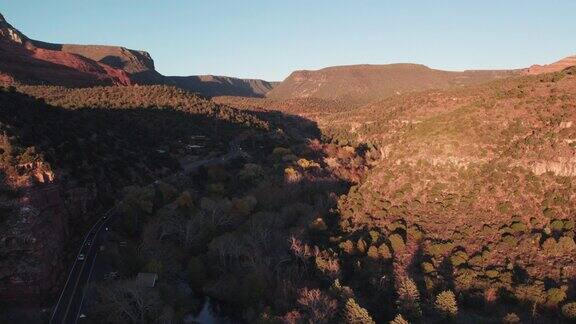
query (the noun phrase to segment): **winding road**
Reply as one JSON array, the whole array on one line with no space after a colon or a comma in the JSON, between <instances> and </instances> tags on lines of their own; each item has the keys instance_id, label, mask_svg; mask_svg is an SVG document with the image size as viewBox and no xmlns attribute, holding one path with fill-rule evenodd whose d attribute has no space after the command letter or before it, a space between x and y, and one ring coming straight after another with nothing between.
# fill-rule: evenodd
<instances>
[{"instance_id":1,"label":"winding road","mask_svg":"<svg viewBox=\"0 0 576 324\"><path fill-rule=\"evenodd\" d=\"M118 214L111 208L95 223L85 237L69 274L65 285L56 304L50 323L76 323L80 315L80 311L84 296L84 288L90 279L92 271L99 249L105 238L106 230L110 223Z\"/></svg>"},{"instance_id":2,"label":"winding road","mask_svg":"<svg viewBox=\"0 0 576 324\"><path fill-rule=\"evenodd\" d=\"M50 324L71 323L77 323L81 315L80 313L84 299L84 290L90 280L96 259L98 255L100 247L105 241L107 233L107 229L113 221L120 215L112 208L105 213L91 228L86 235L71 269L64 287L55 306L50 322ZM199 167L215 165L223 163L235 158L248 155L234 142L231 142L229 152L222 156L214 158L196 161L182 167L183 171L165 178L162 180L167 181L191 172Z\"/></svg>"}]
</instances>

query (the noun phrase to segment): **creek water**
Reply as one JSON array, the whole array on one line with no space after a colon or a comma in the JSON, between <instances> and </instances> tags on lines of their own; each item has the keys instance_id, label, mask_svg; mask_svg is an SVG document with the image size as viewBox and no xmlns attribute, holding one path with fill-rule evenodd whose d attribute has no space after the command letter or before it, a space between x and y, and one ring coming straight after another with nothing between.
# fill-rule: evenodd
<instances>
[{"instance_id":1,"label":"creek water","mask_svg":"<svg viewBox=\"0 0 576 324\"><path fill-rule=\"evenodd\" d=\"M193 318L193 323L206 324L234 324L241 323L240 321L234 320L227 316L223 315L217 302L216 302L210 298L205 298L205 300L201 310L199 314Z\"/></svg>"}]
</instances>

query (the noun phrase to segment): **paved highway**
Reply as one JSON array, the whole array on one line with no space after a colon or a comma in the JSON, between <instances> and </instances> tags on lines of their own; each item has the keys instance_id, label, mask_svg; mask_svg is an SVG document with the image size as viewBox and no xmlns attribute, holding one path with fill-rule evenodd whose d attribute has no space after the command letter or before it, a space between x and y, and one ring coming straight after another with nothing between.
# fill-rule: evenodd
<instances>
[{"instance_id":1,"label":"paved highway","mask_svg":"<svg viewBox=\"0 0 576 324\"><path fill-rule=\"evenodd\" d=\"M118 215L113 209L110 209L95 223L86 235L71 269L64 287L55 306L50 322L50 324L71 323L77 324L84 299L84 289L89 282L96 259L99 251L99 247L103 244L106 236L106 229ZM183 173L188 173L200 167L214 165L226 162L237 157L246 155L239 146L232 142L228 153L220 157L197 161L183 166ZM182 176L182 172L168 177L163 180L169 180L174 177Z\"/></svg>"},{"instance_id":2,"label":"paved highway","mask_svg":"<svg viewBox=\"0 0 576 324\"><path fill-rule=\"evenodd\" d=\"M105 235L106 229L117 214L111 209L95 223L86 235L78 253L63 289L54 310L50 323L76 323L78 318L84 295L84 287L89 281L99 248L102 243Z\"/></svg>"}]
</instances>

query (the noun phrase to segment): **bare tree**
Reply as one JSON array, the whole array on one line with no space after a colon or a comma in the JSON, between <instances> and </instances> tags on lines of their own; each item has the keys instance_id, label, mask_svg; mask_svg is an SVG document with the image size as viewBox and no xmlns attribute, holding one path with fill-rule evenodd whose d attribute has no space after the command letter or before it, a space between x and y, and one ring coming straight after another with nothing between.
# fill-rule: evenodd
<instances>
[{"instance_id":1,"label":"bare tree","mask_svg":"<svg viewBox=\"0 0 576 324\"><path fill-rule=\"evenodd\" d=\"M299 292L298 303L308 315L310 323L329 323L336 313L338 306L337 301L318 289L309 289L306 287Z\"/></svg>"},{"instance_id":2,"label":"bare tree","mask_svg":"<svg viewBox=\"0 0 576 324\"><path fill-rule=\"evenodd\" d=\"M113 323L143 323L155 321L161 309L161 302L160 297L157 291L151 288L146 287L135 280L118 281L106 286L97 287L98 301L94 308L97 314Z\"/></svg>"}]
</instances>

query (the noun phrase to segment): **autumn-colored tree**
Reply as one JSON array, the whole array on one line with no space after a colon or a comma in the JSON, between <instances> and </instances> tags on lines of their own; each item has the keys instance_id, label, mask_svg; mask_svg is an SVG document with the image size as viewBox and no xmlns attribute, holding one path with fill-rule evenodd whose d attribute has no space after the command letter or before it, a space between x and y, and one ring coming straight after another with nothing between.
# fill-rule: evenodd
<instances>
[{"instance_id":1,"label":"autumn-colored tree","mask_svg":"<svg viewBox=\"0 0 576 324\"><path fill-rule=\"evenodd\" d=\"M455 318L458 312L458 308L455 296L453 292L449 290L447 290L440 293L436 296L435 303L435 307L439 314L443 317L448 318Z\"/></svg>"},{"instance_id":2,"label":"autumn-colored tree","mask_svg":"<svg viewBox=\"0 0 576 324\"><path fill-rule=\"evenodd\" d=\"M420 301L420 294L417 287L415 283L412 279L408 278L404 278L399 280L399 284L397 292L399 297L397 302L400 312L405 315L412 319L418 319L422 317L422 311Z\"/></svg>"},{"instance_id":3,"label":"autumn-colored tree","mask_svg":"<svg viewBox=\"0 0 576 324\"><path fill-rule=\"evenodd\" d=\"M344 324L375 324L374 320L373 320L368 311L359 305L354 298L349 298L345 303L341 316L341 322Z\"/></svg>"},{"instance_id":4,"label":"autumn-colored tree","mask_svg":"<svg viewBox=\"0 0 576 324\"><path fill-rule=\"evenodd\" d=\"M571 302L562 306L561 310L564 317L568 319L568 320L575 321L576 319L576 302Z\"/></svg>"},{"instance_id":5,"label":"autumn-colored tree","mask_svg":"<svg viewBox=\"0 0 576 324\"><path fill-rule=\"evenodd\" d=\"M405 320L403 316L400 314L398 314L391 322L390 320L390 324L411 324L406 320Z\"/></svg>"},{"instance_id":6,"label":"autumn-colored tree","mask_svg":"<svg viewBox=\"0 0 576 324\"><path fill-rule=\"evenodd\" d=\"M318 289L312 289L304 288L299 293L298 302L308 316L310 323L330 323L336 312L338 305L337 301Z\"/></svg>"}]
</instances>

